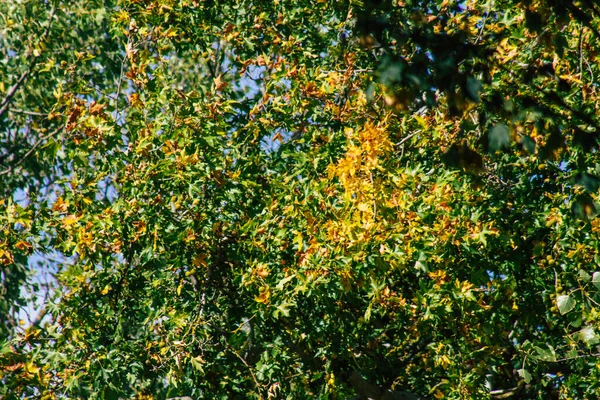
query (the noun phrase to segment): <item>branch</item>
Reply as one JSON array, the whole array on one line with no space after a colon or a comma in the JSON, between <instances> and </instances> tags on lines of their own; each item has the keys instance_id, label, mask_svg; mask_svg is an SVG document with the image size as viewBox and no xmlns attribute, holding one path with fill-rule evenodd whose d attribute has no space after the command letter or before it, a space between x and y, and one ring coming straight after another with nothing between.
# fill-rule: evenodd
<instances>
[{"instance_id":1,"label":"branch","mask_svg":"<svg viewBox=\"0 0 600 400\"><path fill-rule=\"evenodd\" d=\"M41 143L47 139L59 133L63 128L61 125L60 127L48 134L39 138L37 142L15 163L10 167L0 172L0 176L7 174L11 172L28 158Z\"/></svg>"},{"instance_id":2,"label":"branch","mask_svg":"<svg viewBox=\"0 0 600 400\"><path fill-rule=\"evenodd\" d=\"M520 388L518 386L513 388L507 389L492 390L490 393L491 398L495 400L508 399L514 396L519 392L520 392Z\"/></svg>"},{"instance_id":3,"label":"branch","mask_svg":"<svg viewBox=\"0 0 600 400\"><path fill-rule=\"evenodd\" d=\"M34 320L35 321L31 321L31 326L37 326L39 327L42 321L45 317L47 313L48 312L46 307L44 306L38 313L38 314Z\"/></svg>"},{"instance_id":4,"label":"branch","mask_svg":"<svg viewBox=\"0 0 600 400\"><path fill-rule=\"evenodd\" d=\"M557 363L574 360L576 359L593 357L596 358L600 357L600 353L596 353L592 354L583 354L565 358L559 359L556 360Z\"/></svg>"},{"instance_id":5,"label":"branch","mask_svg":"<svg viewBox=\"0 0 600 400\"><path fill-rule=\"evenodd\" d=\"M396 144L397 147L399 147L403 145L406 142L418 134L421 133L421 130L418 130L406 136L397 143Z\"/></svg>"},{"instance_id":6,"label":"branch","mask_svg":"<svg viewBox=\"0 0 600 400\"><path fill-rule=\"evenodd\" d=\"M242 356L230 345L229 345L228 341L224 338L225 343L228 350L232 352L247 368L250 373L256 387L260 394L260 386L261 386L256 377L251 367L250 366Z\"/></svg>"},{"instance_id":7,"label":"branch","mask_svg":"<svg viewBox=\"0 0 600 400\"><path fill-rule=\"evenodd\" d=\"M121 64L119 78L117 85L117 89L115 97L115 121L117 120L119 111L119 102L118 104L122 84L125 65L129 55L129 51L131 50L132 45L131 36L129 36L126 46L126 53L123 57Z\"/></svg>"},{"instance_id":8,"label":"branch","mask_svg":"<svg viewBox=\"0 0 600 400\"><path fill-rule=\"evenodd\" d=\"M12 108L14 109L11 109L11 112L18 114L22 114L32 116L48 117L48 113L44 113L28 111L26 110L16 109Z\"/></svg>"},{"instance_id":9,"label":"branch","mask_svg":"<svg viewBox=\"0 0 600 400\"><path fill-rule=\"evenodd\" d=\"M30 74L34 67L39 56L34 55L33 59L32 59L28 68L21 75L15 84L12 85L7 92L6 95L0 104L0 117L6 112L10 104L10 103L16 92L25 81ZM47 27L42 36L40 42L45 41L49 34L51 25L54 18L55 13L56 9L54 7L51 12Z\"/></svg>"},{"instance_id":10,"label":"branch","mask_svg":"<svg viewBox=\"0 0 600 400\"><path fill-rule=\"evenodd\" d=\"M356 371L352 371L350 378L350 380L360 399L387 400L418 400L423 399L418 396L409 392L387 390L368 382L363 378Z\"/></svg>"},{"instance_id":11,"label":"branch","mask_svg":"<svg viewBox=\"0 0 600 400\"><path fill-rule=\"evenodd\" d=\"M10 87L5 97L0 105L0 117L7 111L9 104L17 90L22 84L30 73L32 69L35 64L34 61L38 58L34 56L34 60L30 64L28 69L22 73L17 82Z\"/></svg>"}]
</instances>

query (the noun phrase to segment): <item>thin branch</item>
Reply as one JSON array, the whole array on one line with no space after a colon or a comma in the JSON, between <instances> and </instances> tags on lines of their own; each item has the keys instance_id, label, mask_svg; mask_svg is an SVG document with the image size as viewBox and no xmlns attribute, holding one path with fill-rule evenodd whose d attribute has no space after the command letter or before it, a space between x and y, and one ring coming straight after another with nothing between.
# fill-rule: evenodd
<instances>
[{"instance_id":1,"label":"thin branch","mask_svg":"<svg viewBox=\"0 0 600 400\"><path fill-rule=\"evenodd\" d=\"M119 109L119 105L118 103L123 79L123 75L125 66L125 63L128 57L128 51L131 45L131 36L129 36L128 39L126 47L126 53L123 58L121 64L121 66L115 99L115 121L118 117Z\"/></svg>"},{"instance_id":2,"label":"thin branch","mask_svg":"<svg viewBox=\"0 0 600 400\"><path fill-rule=\"evenodd\" d=\"M520 391L520 387L513 387L515 388L494 390L490 391L490 395L494 400L497 399L506 399L510 398L514 396Z\"/></svg>"},{"instance_id":3,"label":"thin branch","mask_svg":"<svg viewBox=\"0 0 600 400\"><path fill-rule=\"evenodd\" d=\"M28 68L24 71L16 82L10 87L0 105L0 117L7 111L10 104L16 92L26 80L32 71L34 67L39 56L34 55L32 59ZM49 35L51 26L53 21L56 9L52 8L47 27L41 37L40 43L44 42Z\"/></svg>"},{"instance_id":4,"label":"thin branch","mask_svg":"<svg viewBox=\"0 0 600 400\"><path fill-rule=\"evenodd\" d=\"M364 68L362 69L356 69L348 68L346 69L345 69L323 70L322 72L327 74L332 73L340 73L345 74L349 72L353 74L363 73L367 72L371 73L376 71L373 69Z\"/></svg>"},{"instance_id":5,"label":"thin branch","mask_svg":"<svg viewBox=\"0 0 600 400\"><path fill-rule=\"evenodd\" d=\"M13 171L17 167L25 161L35 150L39 145L47 139L54 136L60 132L61 132L64 126L60 126L60 127L46 135L39 138L37 142L15 163L10 167L0 172L0 176L7 174Z\"/></svg>"},{"instance_id":6,"label":"thin branch","mask_svg":"<svg viewBox=\"0 0 600 400\"><path fill-rule=\"evenodd\" d=\"M580 24L579 36L578 41L579 61L579 67L580 79L583 83L583 30L583 24Z\"/></svg>"},{"instance_id":7,"label":"thin branch","mask_svg":"<svg viewBox=\"0 0 600 400\"><path fill-rule=\"evenodd\" d=\"M475 41L474 44L478 44L478 43L481 39L483 34L487 19L488 13L485 13L483 18L482 23L478 36Z\"/></svg>"},{"instance_id":8,"label":"thin branch","mask_svg":"<svg viewBox=\"0 0 600 400\"><path fill-rule=\"evenodd\" d=\"M46 113L34 112L25 110L17 109L12 108L10 111L17 114L22 114L26 115L33 116L47 117L49 115Z\"/></svg>"},{"instance_id":9,"label":"thin branch","mask_svg":"<svg viewBox=\"0 0 600 400\"><path fill-rule=\"evenodd\" d=\"M22 73L16 83L11 86L8 91L5 97L0 105L0 117L6 112L12 99L14 95L18 89L25 81L27 77L30 73L35 64L32 60L28 69ZM37 58L34 58L34 62L35 60Z\"/></svg>"},{"instance_id":10,"label":"thin branch","mask_svg":"<svg viewBox=\"0 0 600 400\"><path fill-rule=\"evenodd\" d=\"M224 339L227 347L247 368L249 371L257 389L260 393L260 386L261 386L256 377L252 369L242 356L230 345L229 344L226 339Z\"/></svg>"},{"instance_id":11,"label":"thin branch","mask_svg":"<svg viewBox=\"0 0 600 400\"><path fill-rule=\"evenodd\" d=\"M592 354L584 354L578 355L571 357L564 358L560 359L556 359L555 363L556 362L557 363L574 360L575 359L587 358L592 357L596 357L594 358L600 357L600 353L596 353Z\"/></svg>"},{"instance_id":12,"label":"thin branch","mask_svg":"<svg viewBox=\"0 0 600 400\"><path fill-rule=\"evenodd\" d=\"M418 134L421 133L421 130L418 130L408 135L399 141L399 142L395 145L399 147L401 146L406 142Z\"/></svg>"},{"instance_id":13,"label":"thin branch","mask_svg":"<svg viewBox=\"0 0 600 400\"><path fill-rule=\"evenodd\" d=\"M103 96L104 96L110 99L111 100L116 101L117 99L114 95L107 93L95 84L93 82L89 82L88 85L90 87Z\"/></svg>"}]
</instances>

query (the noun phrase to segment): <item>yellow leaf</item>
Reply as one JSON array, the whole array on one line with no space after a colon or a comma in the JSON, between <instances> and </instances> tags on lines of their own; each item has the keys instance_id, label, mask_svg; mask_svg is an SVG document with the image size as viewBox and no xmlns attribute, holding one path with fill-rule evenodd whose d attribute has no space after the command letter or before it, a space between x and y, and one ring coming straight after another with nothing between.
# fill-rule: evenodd
<instances>
[{"instance_id":1,"label":"yellow leaf","mask_svg":"<svg viewBox=\"0 0 600 400\"><path fill-rule=\"evenodd\" d=\"M28 249L28 250L32 248L32 246L29 242L25 241L20 241L15 244L15 248L22 250Z\"/></svg>"},{"instance_id":2,"label":"yellow leaf","mask_svg":"<svg viewBox=\"0 0 600 400\"><path fill-rule=\"evenodd\" d=\"M194 257L192 261L192 265L193 265L196 267L206 267L207 265L207 257L206 255L201 253L197 253Z\"/></svg>"},{"instance_id":3,"label":"yellow leaf","mask_svg":"<svg viewBox=\"0 0 600 400\"><path fill-rule=\"evenodd\" d=\"M66 226L70 226L75 224L76 222L77 224L78 218L74 215L70 214L70 215L65 216L62 221L63 225Z\"/></svg>"},{"instance_id":4,"label":"yellow leaf","mask_svg":"<svg viewBox=\"0 0 600 400\"><path fill-rule=\"evenodd\" d=\"M28 373L37 374L40 370L40 368L31 363L27 363L29 364L26 364L26 370Z\"/></svg>"},{"instance_id":5,"label":"yellow leaf","mask_svg":"<svg viewBox=\"0 0 600 400\"><path fill-rule=\"evenodd\" d=\"M62 198L63 197L59 197L55 202L53 206L52 210L56 212L66 212L68 207L68 203L65 203Z\"/></svg>"},{"instance_id":6,"label":"yellow leaf","mask_svg":"<svg viewBox=\"0 0 600 400\"><path fill-rule=\"evenodd\" d=\"M200 355L190 359L191 363L193 367L201 372L205 372L204 371L202 367L203 364L206 364L206 362Z\"/></svg>"},{"instance_id":7,"label":"yellow leaf","mask_svg":"<svg viewBox=\"0 0 600 400\"><path fill-rule=\"evenodd\" d=\"M421 125L422 128L427 129L429 128L428 123L423 117L419 115L415 115L414 117L417 122Z\"/></svg>"},{"instance_id":8,"label":"yellow leaf","mask_svg":"<svg viewBox=\"0 0 600 400\"><path fill-rule=\"evenodd\" d=\"M441 399L445 397L443 393L438 389L434 394L434 397L437 399Z\"/></svg>"},{"instance_id":9,"label":"yellow leaf","mask_svg":"<svg viewBox=\"0 0 600 400\"><path fill-rule=\"evenodd\" d=\"M442 368L446 369L448 366L452 364L451 360L445 355L443 355L437 359L435 363L437 367L438 366L442 366Z\"/></svg>"},{"instance_id":10,"label":"yellow leaf","mask_svg":"<svg viewBox=\"0 0 600 400\"><path fill-rule=\"evenodd\" d=\"M116 22L125 22L129 21L130 17L128 13L126 11L122 10L116 14L113 18Z\"/></svg>"},{"instance_id":11,"label":"yellow leaf","mask_svg":"<svg viewBox=\"0 0 600 400\"><path fill-rule=\"evenodd\" d=\"M103 289L101 292L102 295L106 295L111 289L111 287L108 283Z\"/></svg>"},{"instance_id":12,"label":"yellow leaf","mask_svg":"<svg viewBox=\"0 0 600 400\"><path fill-rule=\"evenodd\" d=\"M268 286L264 286L259 289L259 295L255 297L255 301L260 303L267 304L269 303L270 295L270 290Z\"/></svg>"},{"instance_id":13,"label":"yellow leaf","mask_svg":"<svg viewBox=\"0 0 600 400\"><path fill-rule=\"evenodd\" d=\"M294 241L297 243L298 251L299 252L301 252L303 247L303 240L302 233L300 232L298 232Z\"/></svg>"},{"instance_id":14,"label":"yellow leaf","mask_svg":"<svg viewBox=\"0 0 600 400\"><path fill-rule=\"evenodd\" d=\"M163 34L164 37L174 37L178 35L177 30L177 28L170 26Z\"/></svg>"},{"instance_id":15,"label":"yellow leaf","mask_svg":"<svg viewBox=\"0 0 600 400\"><path fill-rule=\"evenodd\" d=\"M466 281L463 281L460 285L460 289L463 294L469 292L473 287L473 286L470 282Z\"/></svg>"},{"instance_id":16,"label":"yellow leaf","mask_svg":"<svg viewBox=\"0 0 600 400\"><path fill-rule=\"evenodd\" d=\"M359 211L366 212L370 210L370 205L366 203L359 203L357 207Z\"/></svg>"}]
</instances>

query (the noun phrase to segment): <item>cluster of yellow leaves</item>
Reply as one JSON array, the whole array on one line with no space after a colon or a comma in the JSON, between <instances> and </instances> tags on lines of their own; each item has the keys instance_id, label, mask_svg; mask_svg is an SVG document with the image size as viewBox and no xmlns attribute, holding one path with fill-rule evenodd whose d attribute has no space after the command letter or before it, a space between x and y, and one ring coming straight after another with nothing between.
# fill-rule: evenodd
<instances>
[{"instance_id":1,"label":"cluster of yellow leaves","mask_svg":"<svg viewBox=\"0 0 600 400\"><path fill-rule=\"evenodd\" d=\"M375 125L373 122L369 121L357 132L350 128L346 128L346 134L350 140L350 144L344 157L336 164L332 164L328 167L329 179L337 177L344 189L347 197L355 202L363 202L369 199L364 196L373 193L374 187L373 172L378 169L381 169L381 157L387 154L392 148L385 124L381 124Z\"/></svg>"}]
</instances>

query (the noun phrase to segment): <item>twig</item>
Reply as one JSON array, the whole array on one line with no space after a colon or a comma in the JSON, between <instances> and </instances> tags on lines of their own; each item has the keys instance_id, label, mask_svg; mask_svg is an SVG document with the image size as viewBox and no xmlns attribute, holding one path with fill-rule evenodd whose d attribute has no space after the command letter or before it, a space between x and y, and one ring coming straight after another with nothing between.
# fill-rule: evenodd
<instances>
[{"instance_id":1,"label":"twig","mask_svg":"<svg viewBox=\"0 0 600 400\"><path fill-rule=\"evenodd\" d=\"M494 390L490 391L490 396L494 399L506 399L510 398L514 396L520 391L520 387L513 387L515 388L506 389L502 389Z\"/></svg>"},{"instance_id":2,"label":"twig","mask_svg":"<svg viewBox=\"0 0 600 400\"><path fill-rule=\"evenodd\" d=\"M126 61L128 56L127 51L130 46L131 40L131 36L129 36L128 39L126 47L126 53L123 58L121 63L121 67L118 81L116 94L115 97L115 121L118 117L119 109L119 103L118 103L121 90L122 83L125 64Z\"/></svg>"},{"instance_id":3,"label":"twig","mask_svg":"<svg viewBox=\"0 0 600 400\"><path fill-rule=\"evenodd\" d=\"M49 115L46 113L42 113L29 111L18 109L13 109L9 110L14 113L27 115L32 116L39 116L46 117Z\"/></svg>"},{"instance_id":4,"label":"twig","mask_svg":"<svg viewBox=\"0 0 600 400\"><path fill-rule=\"evenodd\" d=\"M230 345L229 344L225 338L224 340L227 348L247 367L255 384L256 388L260 391L260 384L257 379L252 369L242 356Z\"/></svg>"},{"instance_id":5,"label":"twig","mask_svg":"<svg viewBox=\"0 0 600 400\"><path fill-rule=\"evenodd\" d=\"M406 142L416 135L422 132L420 131L422 130L418 130L408 135L401 140L396 144L397 147L401 146Z\"/></svg>"},{"instance_id":6,"label":"twig","mask_svg":"<svg viewBox=\"0 0 600 400\"><path fill-rule=\"evenodd\" d=\"M422 132L420 131L422 130L418 130L408 135L399 141L396 145L396 146L401 148L401 153L398 159L399 160L403 159L405 147L404 149L404 143L405 143L416 135Z\"/></svg>"},{"instance_id":7,"label":"twig","mask_svg":"<svg viewBox=\"0 0 600 400\"><path fill-rule=\"evenodd\" d=\"M17 90L26 79L34 65L34 62L32 62L27 70L23 72L15 84L12 85L9 89L5 97L0 105L0 117L5 113L8 108L9 104Z\"/></svg>"},{"instance_id":8,"label":"twig","mask_svg":"<svg viewBox=\"0 0 600 400\"><path fill-rule=\"evenodd\" d=\"M355 74L367 72L375 72L375 70L366 68L360 69L356 69L349 68L345 69L324 70L322 72L326 74L333 73L341 73L345 74L349 72L353 74Z\"/></svg>"},{"instance_id":9,"label":"twig","mask_svg":"<svg viewBox=\"0 0 600 400\"><path fill-rule=\"evenodd\" d=\"M25 81L30 74L36 64L36 62L40 55L34 55L27 70L24 71L16 82L10 87L0 105L0 117L6 112L10 104L10 103L16 92ZM41 37L40 43L44 42L48 36L50 31L51 26L53 21L56 9L52 8L47 27Z\"/></svg>"},{"instance_id":10,"label":"twig","mask_svg":"<svg viewBox=\"0 0 600 400\"><path fill-rule=\"evenodd\" d=\"M37 142L15 163L10 167L0 172L0 176L7 174L13 171L17 167L24 162L27 157L29 157L40 144L47 139L59 133L63 128L61 125L60 127L48 134L39 138Z\"/></svg>"},{"instance_id":11,"label":"twig","mask_svg":"<svg viewBox=\"0 0 600 400\"><path fill-rule=\"evenodd\" d=\"M474 44L479 44L477 43L481 40L486 23L487 19L488 13L485 13L483 18L482 23L478 36L475 41Z\"/></svg>"},{"instance_id":12,"label":"twig","mask_svg":"<svg viewBox=\"0 0 600 400\"><path fill-rule=\"evenodd\" d=\"M599 357L600 355L600 353L596 353L594 354L585 354L577 355L572 357L568 357L560 359L556 359L557 364L558 363L572 360L576 359L592 357Z\"/></svg>"},{"instance_id":13,"label":"twig","mask_svg":"<svg viewBox=\"0 0 600 400\"><path fill-rule=\"evenodd\" d=\"M103 90L98 87L97 85L92 82L90 82L89 81L88 86L95 90L102 95L112 100L117 101L117 99L114 95L107 93Z\"/></svg>"},{"instance_id":14,"label":"twig","mask_svg":"<svg viewBox=\"0 0 600 400\"><path fill-rule=\"evenodd\" d=\"M580 78L583 83L583 30L583 25L584 24L580 23L580 27L578 43L579 59L579 68Z\"/></svg>"}]
</instances>

